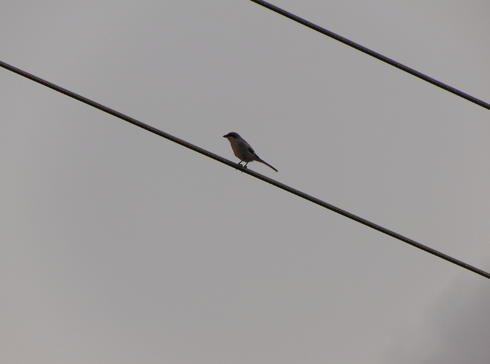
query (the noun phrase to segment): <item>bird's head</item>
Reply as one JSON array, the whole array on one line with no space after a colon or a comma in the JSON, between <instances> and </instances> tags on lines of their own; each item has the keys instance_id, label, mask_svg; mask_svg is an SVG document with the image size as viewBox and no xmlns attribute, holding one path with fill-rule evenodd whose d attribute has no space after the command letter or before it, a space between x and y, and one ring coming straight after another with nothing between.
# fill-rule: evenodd
<instances>
[{"instance_id":1,"label":"bird's head","mask_svg":"<svg viewBox=\"0 0 490 364\"><path fill-rule=\"evenodd\" d=\"M222 137L226 138L230 140L231 139L235 139L240 138L239 134L235 132L231 132L227 134Z\"/></svg>"}]
</instances>

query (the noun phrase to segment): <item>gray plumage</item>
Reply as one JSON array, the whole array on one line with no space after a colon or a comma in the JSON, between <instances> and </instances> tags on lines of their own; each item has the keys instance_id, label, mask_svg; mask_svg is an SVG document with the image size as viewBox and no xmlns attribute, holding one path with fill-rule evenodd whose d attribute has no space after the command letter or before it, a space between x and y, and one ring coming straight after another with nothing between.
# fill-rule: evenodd
<instances>
[{"instance_id":1,"label":"gray plumage","mask_svg":"<svg viewBox=\"0 0 490 364\"><path fill-rule=\"evenodd\" d=\"M253 149L237 132L231 132L223 136L223 137L228 139L231 145L234 155L240 160L239 165L241 162L245 162L244 168L246 168L248 163L253 161L257 161L266 165L278 173L278 170L263 160L257 155Z\"/></svg>"}]
</instances>

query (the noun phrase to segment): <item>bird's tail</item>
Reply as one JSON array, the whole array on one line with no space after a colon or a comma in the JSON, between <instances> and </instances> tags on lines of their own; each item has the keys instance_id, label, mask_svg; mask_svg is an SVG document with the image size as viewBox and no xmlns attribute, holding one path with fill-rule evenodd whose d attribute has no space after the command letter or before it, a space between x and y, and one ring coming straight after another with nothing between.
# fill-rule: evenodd
<instances>
[{"instance_id":1,"label":"bird's tail","mask_svg":"<svg viewBox=\"0 0 490 364\"><path fill-rule=\"evenodd\" d=\"M274 167L263 160L259 158L258 161L266 165L275 171L278 172L278 170Z\"/></svg>"}]
</instances>

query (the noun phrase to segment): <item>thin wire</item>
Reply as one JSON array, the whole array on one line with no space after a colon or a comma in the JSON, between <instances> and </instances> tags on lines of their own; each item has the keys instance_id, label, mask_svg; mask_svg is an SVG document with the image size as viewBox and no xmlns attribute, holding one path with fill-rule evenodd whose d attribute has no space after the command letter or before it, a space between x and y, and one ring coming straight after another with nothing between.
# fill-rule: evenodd
<instances>
[{"instance_id":1,"label":"thin wire","mask_svg":"<svg viewBox=\"0 0 490 364\"><path fill-rule=\"evenodd\" d=\"M366 226L392 237L438 257L482 276L490 279L490 273L484 271L436 250L415 241L409 238L376 224L305 193L275 180L260 174L222 157L155 128L98 103L59 86L19 69L0 60L0 66L17 74L27 78L98 109L130 123L190 149L245 173L263 181L323 207Z\"/></svg>"},{"instance_id":2,"label":"thin wire","mask_svg":"<svg viewBox=\"0 0 490 364\"><path fill-rule=\"evenodd\" d=\"M265 1L259 0L249 0L297 22L316 31L321 33L358 50L408 73L423 80L474 103L480 106L490 110L490 104L448 85L400 63L372 50L354 42L328 30L280 8Z\"/></svg>"}]
</instances>

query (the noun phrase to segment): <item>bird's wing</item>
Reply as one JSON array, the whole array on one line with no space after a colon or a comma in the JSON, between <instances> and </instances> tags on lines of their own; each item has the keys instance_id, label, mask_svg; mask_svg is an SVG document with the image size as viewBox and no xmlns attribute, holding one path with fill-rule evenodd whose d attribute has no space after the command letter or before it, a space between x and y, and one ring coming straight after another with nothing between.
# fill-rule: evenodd
<instances>
[{"instance_id":1,"label":"bird's wing","mask_svg":"<svg viewBox=\"0 0 490 364\"><path fill-rule=\"evenodd\" d=\"M253 154L258 157L256 153L250 145L247 146L249 152Z\"/></svg>"}]
</instances>

